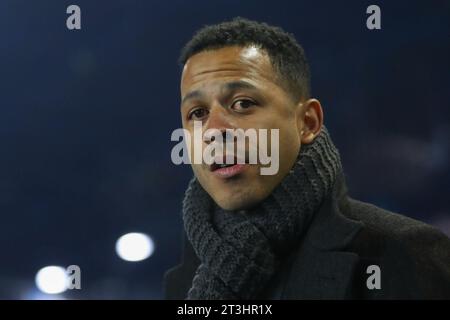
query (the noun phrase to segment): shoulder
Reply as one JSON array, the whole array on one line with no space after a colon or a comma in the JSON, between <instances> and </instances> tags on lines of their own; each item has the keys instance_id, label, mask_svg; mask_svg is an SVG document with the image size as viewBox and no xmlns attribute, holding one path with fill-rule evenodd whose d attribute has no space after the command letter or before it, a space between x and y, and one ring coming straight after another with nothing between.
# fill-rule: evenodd
<instances>
[{"instance_id":1,"label":"shoulder","mask_svg":"<svg viewBox=\"0 0 450 320\"><path fill-rule=\"evenodd\" d=\"M450 298L450 239L437 228L411 218L385 210L374 205L355 200L350 198L343 214L352 219L362 222L363 227L351 245L351 249L357 253L365 264L376 264L380 266L381 272L384 276L385 292L389 296L400 296L406 298Z\"/></svg>"},{"instance_id":2,"label":"shoulder","mask_svg":"<svg viewBox=\"0 0 450 320\"><path fill-rule=\"evenodd\" d=\"M183 240L182 244L183 252L181 263L166 271L164 275L163 282L164 298L170 300L184 300L191 285L192 279L200 263L200 262L193 249L184 232L183 233Z\"/></svg>"},{"instance_id":3,"label":"shoulder","mask_svg":"<svg viewBox=\"0 0 450 320\"><path fill-rule=\"evenodd\" d=\"M382 237L391 242L401 245L405 248L411 247L413 251L424 247L429 249L442 246L448 250L450 247L450 240L446 235L436 228L423 222L410 218L406 216L388 211L371 204L349 198L349 203L348 210L344 211L345 215L352 219L360 221L364 224L364 229L374 235ZM447 258L450 257L450 252L447 252Z\"/></svg>"}]
</instances>

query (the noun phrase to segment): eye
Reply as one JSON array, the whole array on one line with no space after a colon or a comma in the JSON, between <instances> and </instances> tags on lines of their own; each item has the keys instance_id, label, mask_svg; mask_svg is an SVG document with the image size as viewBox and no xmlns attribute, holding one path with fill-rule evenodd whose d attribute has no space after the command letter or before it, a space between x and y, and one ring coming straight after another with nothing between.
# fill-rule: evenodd
<instances>
[{"instance_id":1,"label":"eye","mask_svg":"<svg viewBox=\"0 0 450 320\"><path fill-rule=\"evenodd\" d=\"M241 100L236 100L231 106L232 109L239 112L240 111L244 111L257 104L253 101L248 99L239 99Z\"/></svg>"},{"instance_id":2,"label":"eye","mask_svg":"<svg viewBox=\"0 0 450 320\"><path fill-rule=\"evenodd\" d=\"M195 109L188 114L188 119L191 120L200 120L204 118L208 113L208 112L209 111L204 108L198 108L196 109Z\"/></svg>"}]
</instances>

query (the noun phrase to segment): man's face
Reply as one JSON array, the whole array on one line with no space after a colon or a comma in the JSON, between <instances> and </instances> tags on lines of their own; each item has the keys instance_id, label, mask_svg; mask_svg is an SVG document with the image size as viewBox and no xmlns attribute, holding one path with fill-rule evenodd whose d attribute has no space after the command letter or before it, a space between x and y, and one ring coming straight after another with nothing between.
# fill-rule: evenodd
<instances>
[{"instance_id":1,"label":"man's face","mask_svg":"<svg viewBox=\"0 0 450 320\"><path fill-rule=\"evenodd\" d=\"M220 207L227 210L237 210L249 208L265 199L287 174L292 167L300 149L301 143L300 133L302 128L301 111L288 93L283 89L275 71L272 67L269 56L262 50L255 47L239 47L233 46L199 53L192 56L184 66L181 83L181 112L183 127L194 136L194 121L202 121L203 133L208 129L217 129L223 131L227 129L279 129L279 171L274 175L260 175L261 164L243 164L230 175L218 174L213 167L205 163L192 165L194 173L202 186ZM203 150L207 145L208 141L202 143ZM270 155L270 134L268 144Z\"/></svg>"}]
</instances>

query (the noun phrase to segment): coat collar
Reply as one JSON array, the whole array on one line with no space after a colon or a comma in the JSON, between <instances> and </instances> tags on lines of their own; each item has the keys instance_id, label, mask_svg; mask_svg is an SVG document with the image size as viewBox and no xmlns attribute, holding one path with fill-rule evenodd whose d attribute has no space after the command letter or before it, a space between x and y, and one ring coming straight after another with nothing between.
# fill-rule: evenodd
<instances>
[{"instance_id":1,"label":"coat collar","mask_svg":"<svg viewBox=\"0 0 450 320\"><path fill-rule=\"evenodd\" d=\"M347 192L343 173L337 179L332 192L326 199L312 222L300 246L288 260L286 270L287 277L278 288L278 298L285 299L342 299L347 297L349 293L352 277L355 273L359 259L357 254L345 250L364 225L361 222L349 219L341 212L348 210L348 203Z\"/></svg>"},{"instance_id":2,"label":"coat collar","mask_svg":"<svg viewBox=\"0 0 450 320\"><path fill-rule=\"evenodd\" d=\"M349 219L342 213L349 210L349 205L344 175L339 173L331 193L325 200L321 206L309 228L309 231L305 240L318 249L326 251L343 249L347 247L363 226L362 222Z\"/></svg>"}]
</instances>

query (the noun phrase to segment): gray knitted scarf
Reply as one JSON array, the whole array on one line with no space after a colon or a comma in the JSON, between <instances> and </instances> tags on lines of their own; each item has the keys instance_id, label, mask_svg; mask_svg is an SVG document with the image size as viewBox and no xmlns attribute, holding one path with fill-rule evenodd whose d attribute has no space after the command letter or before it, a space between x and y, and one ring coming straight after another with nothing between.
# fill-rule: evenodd
<instances>
[{"instance_id":1,"label":"gray knitted scarf","mask_svg":"<svg viewBox=\"0 0 450 320\"><path fill-rule=\"evenodd\" d=\"M333 144L325 127L324 128L312 143L302 146L295 164L290 172L266 199L253 208L245 212L227 212L219 208L194 177L189 184L183 203L183 217L186 234L201 262L192 281L192 285L186 299L253 299L258 298L276 271L283 258L298 245L305 230L324 199L331 191L338 174L342 170L338 151Z\"/></svg>"}]
</instances>

